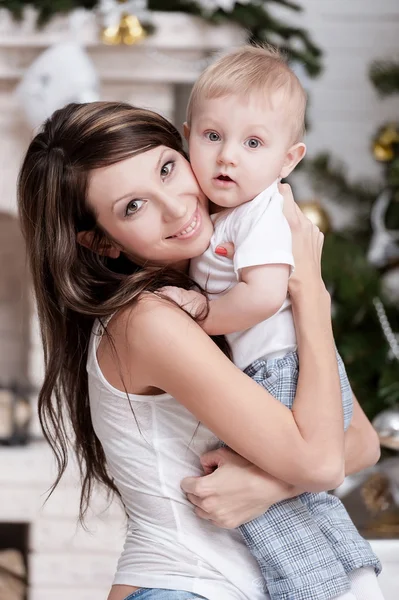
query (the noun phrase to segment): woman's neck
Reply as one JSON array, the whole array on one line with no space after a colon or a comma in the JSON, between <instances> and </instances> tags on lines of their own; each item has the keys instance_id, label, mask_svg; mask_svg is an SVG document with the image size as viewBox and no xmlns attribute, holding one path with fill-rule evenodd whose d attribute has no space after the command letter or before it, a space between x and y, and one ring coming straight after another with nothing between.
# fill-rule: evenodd
<instances>
[{"instance_id":1,"label":"woman's neck","mask_svg":"<svg viewBox=\"0 0 399 600\"><path fill-rule=\"evenodd\" d=\"M175 269L184 272L188 272L189 268L189 260L183 260L173 265Z\"/></svg>"}]
</instances>

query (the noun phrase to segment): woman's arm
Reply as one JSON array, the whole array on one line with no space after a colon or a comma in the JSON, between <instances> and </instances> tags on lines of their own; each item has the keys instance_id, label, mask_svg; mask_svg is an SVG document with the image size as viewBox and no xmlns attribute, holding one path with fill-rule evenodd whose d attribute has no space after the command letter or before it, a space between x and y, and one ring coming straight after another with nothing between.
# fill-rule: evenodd
<instances>
[{"instance_id":1,"label":"woman's arm","mask_svg":"<svg viewBox=\"0 0 399 600\"><path fill-rule=\"evenodd\" d=\"M206 474L202 477L188 477L182 480L181 487L195 507L196 515L222 528L233 529L263 514L272 504L301 494L304 490L272 477L228 448L220 448L201 456L201 463ZM345 471L348 475L372 466L379 460L380 448L377 434L354 396L354 406L352 422L345 435Z\"/></svg>"},{"instance_id":2,"label":"woman's arm","mask_svg":"<svg viewBox=\"0 0 399 600\"><path fill-rule=\"evenodd\" d=\"M375 430L365 414L355 396L353 394L353 414L351 423L345 435L345 474L348 475L358 472L366 468L374 466L378 461L380 457L380 446L378 436Z\"/></svg>"},{"instance_id":3,"label":"woman's arm","mask_svg":"<svg viewBox=\"0 0 399 600\"><path fill-rule=\"evenodd\" d=\"M147 295L133 308L117 315L114 320L119 323L119 349L126 348L126 355L122 362L123 377L134 384L132 391L140 393L156 388L168 392L220 438L239 454L273 476L303 488L316 491L337 486L344 477L344 439L341 394L330 316L330 298L321 279L320 261L323 237L319 230L306 219L294 202L292 196L285 200L284 210L291 229L296 269L289 283L301 365L293 411L288 409L233 365L220 351L196 323L177 307L163 299ZM117 345L116 332L111 332Z\"/></svg>"},{"instance_id":4,"label":"woman's arm","mask_svg":"<svg viewBox=\"0 0 399 600\"><path fill-rule=\"evenodd\" d=\"M144 298L125 319L120 319L120 335L128 339L130 359L124 370L128 379L129 372L139 374L142 384L168 392L219 437L237 452L265 471L281 479L316 491L338 485L342 480L341 457L331 433L340 418L341 400L334 345L331 333L329 298L322 285L311 292L304 307L297 311L298 319L304 321L299 325L301 356L305 365L313 361L312 368L301 369L300 382L295 402L300 399L302 408L294 414L238 369L228 360L195 322L182 311L165 300L153 297Z\"/></svg>"}]
</instances>

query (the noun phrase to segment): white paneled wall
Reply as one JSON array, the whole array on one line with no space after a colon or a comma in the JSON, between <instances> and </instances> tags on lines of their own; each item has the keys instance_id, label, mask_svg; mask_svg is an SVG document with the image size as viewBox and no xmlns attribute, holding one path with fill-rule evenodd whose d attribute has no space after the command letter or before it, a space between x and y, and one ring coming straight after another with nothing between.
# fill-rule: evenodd
<instances>
[{"instance_id":1,"label":"white paneled wall","mask_svg":"<svg viewBox=\"0 0 399 600\"><path fill-rule=\"evenodd\" d=\"M370 141L376 130L385 120L399 120L399 97L381 100L377 95L368 77L369 64L374 60L395 57L399 60L399 0L302 0L303 12L293 16L292 10L276 9L278 15L308 30L315 41L324 51L324 72L318 79L309 81L311 100L309 115L311 127L307 137L308 149L310 155L326 149L346 164L351 176L355 178L379 176L380 168L370 154Z\"/></svg>"},{"instance_id":2,"label":"white paneled wall","mask_svg":"<svg viewBox=\"0 0 399 600\"><path fill-rule=\"evenodd\" d=\"M321 78L309 82L311 104L309 116L312 127L307 139L310 156L326 149L346 163L351 177L378 176L379 168L369 153L370 139L379 125L386 119L399 119L399 103L397 99L380 101L368 79L368 66L376 58L399 57L399 0L302 0L304 12L298 15L280 8L274 8L283 18L310 31L314 39L325 52L325 69ZM90 600L105 599L123 541L124 517L116 505L103 515L99 509L102 501L97 501L89 525L92 533L86 533L76 526L78 503L77 483L70 476L42 510L43 493L51 482L53 472L49 450L44 443L21 449L0 450L0 521L31 523L29 567L31 583L29 600ZM176 124L183 123L185 90L180 89L176 97L174 85L192 83L196 74L189 61L201 59L210 50L224 46L232 39L226 31L199 27L194 33L178 19L174 27L165 29L146 44L154 43L159 51L176 53L177 65L186 63L186 68L158 64L145 52L146 46L125 51L96 46L96 41L90 40L90 51L97 67L103 74L103 93L105 98L122 99L154 108L171 117L177 112ZM47 43L44 34L29 47L30 38L26 33L22 36L0 36L0 210L16 213L14 186L20 160L30 136L11 94L23 70ZM389 542L380 546L387 568L383 576L387 600L394 600L397 596L397 544ZM36 323L32 320L31 353L28 367L32 381L39 384L42 374L40 346ZM0 352L8 356L9 348L0 344Z\"/></svg>"},{"instance_id":3,"label":"white paneled wall","mask_svg":"<svg viewBox=\"0 0 399 600\"><path fill-rule=\"evenodd\" d=\"M78 524L79 496L76 468L68 468L65 478L46 503L47 491L55 477L54 461L49 448L43 441L24 448L3 448L0 453L0 477L1 487L0 522L26 523L30 525L29 533L28 564L30 586L28 600L105 600L111 584L117 561L123 546L126 528L126 521L122 508L116 500L110 507L103 494L96 490L86 523L87 531Z\"/></svg>"}]
</instances>

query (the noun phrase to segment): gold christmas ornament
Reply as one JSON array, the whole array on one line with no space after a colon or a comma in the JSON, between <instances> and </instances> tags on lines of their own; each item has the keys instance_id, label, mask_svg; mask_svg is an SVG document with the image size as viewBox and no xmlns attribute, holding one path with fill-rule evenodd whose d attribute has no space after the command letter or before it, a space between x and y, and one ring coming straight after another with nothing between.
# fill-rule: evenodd
<instances>
[{"instance_id":1,"label":"gold christmas ornament","mask_svg":"<svg viewBox=\"0 0 399 600\"><path fill-rule=\"evenodd\" d=\"M382 128L381 128L373 142L373 154L375 159L380 162L391 162L399 152L399 124L395 123L389 123Z\"/></svg>"},{"instance_id":2,"label":"gold christmas ornament","mask_svg":"<svg viewBox=\"0 0 399 600\"><path fill-rule=\"evenodd\" d=\"M149 23L151 19L147 4L148 0L100 0L98 9L102 22L102 31L101 38L104 43L110 45L117 45L121 44L132 45L144 39L148 34L141 24L141 22Z\"/></svg>"},{"instance_id":3,"label":"gold christmas ornament","mask_svg":"<svg viewBox=\"0 0 399 600\"><path fill-rule=\"evenodd\" d=\"M120 45L118 44L132 45L137 43L144 39L147 35L138 18L134 15L126 15L126 14L121 17L120 23L116 26L111 26L103 29L102 36L102 41L108 45Z\"/></svg>"},{"instance_id":4,"label":"gold christmas ornament","mask_svg":"<svg viewBox=\"0 0 399 600\"><path fill-rule=\"evenodd\" d=\"M319 228L322 233L326 234L331 228L331 224L329 216L325 209L321 205L317 200L313 201L301 202L299 206L307 218Z\"/></svg>"},{"instance_id":5,"label":"gold christmas ornament","mask_svg":"<svg viewBox=\"0 0 399 600\"><path fill-rule=\"evenodd\" d=\"M381 473L374 473L366 480L361 489L361 496L364 503L368 510L372 513L377 514L390 508L393 506L394 502L391 490L390 482L387 476Z\"/></svg>"}]
</instances>

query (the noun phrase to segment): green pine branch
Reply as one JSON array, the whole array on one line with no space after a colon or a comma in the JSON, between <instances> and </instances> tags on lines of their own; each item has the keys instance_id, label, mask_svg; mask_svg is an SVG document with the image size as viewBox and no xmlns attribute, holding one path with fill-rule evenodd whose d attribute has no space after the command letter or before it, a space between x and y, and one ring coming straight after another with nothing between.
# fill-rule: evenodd
<instances>
[{"instance_id":1,"label":"green pine branch","mask_svg":"<svg viewBox=\"0 0 399 600\"><path fill-rule=\"evenodd\" d=\"M319 75L322 69L322 51L312 41L308 33L303 29L284 24L281 20L273 16L267 11L266 7L256 4L250 4L246 5L236 4L230 17L242 26L248 29L250 41L255 42L269 42L274 44L287 53L289 60L302 62L309 75L313 77Z\"/></svg>"},{"instance_id":2,"label":"green pine branch","mask_svg":"<svg viewBox=\"0 0 399 600\"><path fill-rule=\"evenodd\" d=\"M367 415L372 418L382 410L399 403L399 362L389 357L389 347L378 320L373 301L374 296L382 297L389 321L393 330L399 332L399 311L397 306L388 303L382 295L380 273L368 263L365 251L358 243L357 238L347 238L342 234L333 233L326 235L323 253L323 277L333 297L333 324L335 341L345 364L350 382L355 393Z\"/></svg>"},{"instance_id":3,"label":"green pine branch","mask_svg":"<svg viewBox=\"0 0 399 600\"><path fill-rule=\"evenodd\" d=\"M236 3L231 12L226 12L221 9L214 11L205 11L199 2L191 0L149 0L148 5L149 9L156 11L173 12L178 11L193 15L199 16L211 23L217 24L224 23L234 23L247 30L249 42L269 42L278 45L287 53L289 59L293 61L301 61L310 76L317 76L321 71L321 50L314 44L309 35L304 29L287 25L277 18L272 16L267 9L267 4L276 4L297 12L302 10L300 5L289 0L266 0L261 3L255 0L246 4ZM51 17L58 13L66 13L77 8L95 9L98 4L98 0L3 0L3 6L11 11L15 18L22 18L24 6L30 5L38 10L38 26L42 25L49 21Z\"/></svg>"},{"instance_id":4,"label":"green pine branch","mask_svg":"<svg viewBox=\"0 0 399 600\"><path fill-rule=\"evenodd\" d=\"M371 80L379 93L382 97L391 95L399 92L399 63L392 61L386 60L384 61L376 61L372 63L369 73Z\"/></svg>"},{"instance_id":5,"label":"green pine branch","mask_svg":"<svg viewBox=\"0 0 399 600\"><path fill-rule=\"evenodd\" d=\"M303 11L303 10L302 6L301 6L295 2L292 2L288 0L265 0L265 2L275 3L285 7L296 11L299 12Z\"/></svg>"},{"instance_id":6,"label":"green pine branch","mask_svg":"<svg viewBox=\"0 0 399 600\"><path fill-rule=\"evenodd\" d=\"M35 8L38 12L38 26L41 26L45 24L57 13L65 14L77 8L84 8L90 10L95 8L98 3L98 0L17 0L3 0L2 7L8 9L16 19L21 19L23 15L23 10L28 6Z\"/></svg>"},{"instance_id":7,"label":"green pine branch","mask_svg":"<svg viewBox=\"0 0 399 600\"><path fill-rule=\"evenodd\" d=\"M343 164L336 160L333 160L328 153L321 153L313 158L306 158L303 164L302 168L309 176L313 186L316 192L323 193L327 192L329 196L339 203L346 204L351 204L359 210L363 212L369 212L371 206L375 200L380 190L380 186L370 181L350 182L347 176L346 169Z\"/></svg>"}]
</instances>

